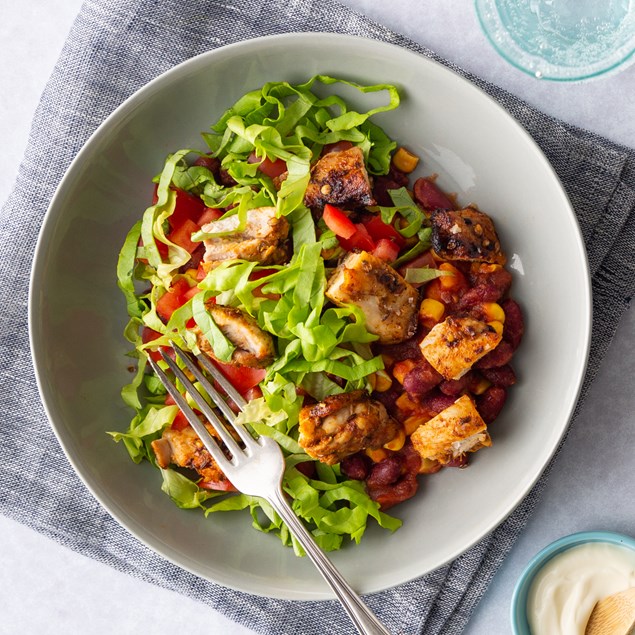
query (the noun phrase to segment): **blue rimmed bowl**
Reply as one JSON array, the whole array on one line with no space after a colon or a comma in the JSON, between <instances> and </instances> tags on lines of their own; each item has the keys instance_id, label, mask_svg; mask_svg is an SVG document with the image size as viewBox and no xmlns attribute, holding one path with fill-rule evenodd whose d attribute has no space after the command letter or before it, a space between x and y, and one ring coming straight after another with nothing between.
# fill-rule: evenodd
<instances>
[{"instance_id":1,"label":"blue rimmed bowl","mask_svg":"<svg viewBox=\"0 0 635 635\"><path fill-rule=\"evenodd\" d=\"M606 543L629 548L635 552L635 538L625 535L609 531L592 531L588 532L580 532L563 537L548 545L530 560L517 582L513 593L511 605L511 617L512 631L514 635L531 635L527 614L527 603L529 591L534 580L539 571L554 557L571 548L590 543Z\"/></svg>"}]
</instances>

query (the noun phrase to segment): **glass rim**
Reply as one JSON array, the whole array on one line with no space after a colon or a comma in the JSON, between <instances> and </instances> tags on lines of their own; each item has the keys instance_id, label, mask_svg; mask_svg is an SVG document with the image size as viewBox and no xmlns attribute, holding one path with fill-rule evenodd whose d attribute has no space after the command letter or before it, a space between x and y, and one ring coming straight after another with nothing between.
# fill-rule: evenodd
<instances>
[{"instance_id":1,"label":"glass rim","mask_svg":"<svg viewBox=\"0 0 635 635\"><path fill-rule=\"evenodd\" d=\"M604 57L591 64L576 66L564 66L555 64L525 50L513 39L508 30L501 21L495 0L474 0L476 13L481 29L494 49L509 63L519 70L537 79L544 79L549 81L570 82L596 78L625 67L635 60L635 29L627 42L609 53ZM499 40L496 35L505 35L504 41Z\"/></svg>"}]
</instances>

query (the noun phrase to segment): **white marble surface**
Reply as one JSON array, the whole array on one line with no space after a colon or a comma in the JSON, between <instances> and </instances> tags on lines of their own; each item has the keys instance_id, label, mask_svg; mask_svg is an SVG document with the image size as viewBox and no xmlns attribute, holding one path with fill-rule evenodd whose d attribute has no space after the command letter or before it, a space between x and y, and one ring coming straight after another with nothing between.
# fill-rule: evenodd
<instances>
[{"instance_id":1,"label":"white marble surface","mask_svg":"<svg viewBox=\"0 0 635 635\"><path fill-rule=\"evenodd\" d=\"M635 534L635 507L630 483L635 469L633 414L635 406L632 378L635 374L635 314L631 309L622 322L615 341L554 470L544 496L518 542L496 576L467 629L469 635L489 635L509 632L509 603L514 582L528 559L548 542L570 532L603 528ZM252 632L228 621L207 607L179 595L139 581L72 552L10 520L0 517L0 590L1 604L0 635L23 633L56 634L62 632L101 635L151 632L157 635L171 634L182 630L239 635ZM491 48L480 31L470 0L396 0L380 3L370 0L347 0L343 3L414 39L469 70L504 87L547 112L635 148L635 120L632 96L635 92L635 65L613 77L588 83L555 84L536 81L504 63ZM0 0L0 135L3 151L0 155L0 202L6 200L28 138L30 122L41 92L57 58L71 23L80 7L80 0L32 0L28 3Z\"/></svg>"}]
</instances>

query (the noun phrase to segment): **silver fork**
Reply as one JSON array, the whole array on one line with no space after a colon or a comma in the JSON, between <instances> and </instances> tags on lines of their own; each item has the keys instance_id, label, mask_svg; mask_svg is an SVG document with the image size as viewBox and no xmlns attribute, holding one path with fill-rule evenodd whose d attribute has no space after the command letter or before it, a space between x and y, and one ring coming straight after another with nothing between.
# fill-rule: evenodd
<instances>
[{"instance_id":1,"label":"silver fork","mask_svg":"<svg viewBox=\"0 0 635 635\"><path fill-rule=\"evenodd\" d=\"M229 405L208 380L190 355L172 342L173 348L186 367L201 384L213 402L226 418L225 423L196 389L181 368L161 349L161 356L185 388L214 429L232 456L231 460L227 459L217 442L187 403L185 399L159 366L150 358L151 366L220 468L236 488L243 493L263 498L274 508L332 589L358 631L363 635L390 635L389 631L384 627L333 565L295 514L286 499L281 487L285 464L281 449L273 439L263 435L256 440L244 426L234 423L235 416ZM246 404L244 399L206 357L202 355L197 357L198 361L218 383L239 408L243 409ZM227 425L236 432L244 444L244 450L229 432Z\"/></svg>"}]
</instances>

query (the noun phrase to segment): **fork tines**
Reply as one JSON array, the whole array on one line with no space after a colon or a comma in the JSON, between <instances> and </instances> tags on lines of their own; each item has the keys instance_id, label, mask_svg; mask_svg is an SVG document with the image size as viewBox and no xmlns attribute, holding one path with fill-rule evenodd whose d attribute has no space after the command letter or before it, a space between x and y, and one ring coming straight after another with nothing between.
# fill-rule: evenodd
<instances>
[{"instance_id":1,"label":"fork tines","mask_svg":"<svg viewBox=\"0 0 635 635\"><path fill-rule=\"evenodd\" d=\"M233 457L239 456L243 451L218 415L184 372L171 357L161 350L162 357L175 376L182 384L197 406L212 426ZM220 468L232 462L228 460L216 441L180 392L165 373L154 360L149 359L150 364L164 386L172 397ZM237 433L247 449L257 442L242 425L234 425L235 415L230 406L207 378L190 355L172 342L172 347L187 369L195 378L226 418L226 422ZM243 408L246 402L220 372L212 364L201 355L197 358L239 408Z\"/></svg>"}]
</instances>

